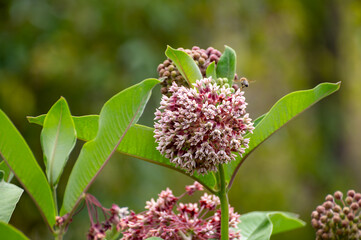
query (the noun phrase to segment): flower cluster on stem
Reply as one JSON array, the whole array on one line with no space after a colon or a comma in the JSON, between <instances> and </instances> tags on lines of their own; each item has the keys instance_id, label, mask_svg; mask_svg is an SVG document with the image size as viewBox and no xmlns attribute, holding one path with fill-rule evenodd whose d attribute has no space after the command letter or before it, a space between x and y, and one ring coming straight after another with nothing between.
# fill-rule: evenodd
<instances>
[{"instance_id":1,"label":"flower cluster on stem","mask_svg":"<svg viewBox=\"0 0 361 240\"><path fill-rule=\"evenodd\" d=\"M178 197L174 196L171 190L168 188L160 193L157 200L152 199L146 202L146 211L138 214L131 212L130 215L120 220L118 226L121 228L123 236L120 240L132 240L145 239L151 237L159 237L165 240L181 240L190 239L195 240L220 239L221 235L221 211L219 207L220 202L218 196L212 195L204 194L197 203L180 203L179 200L187 194L191 195L196 191L200 191L204 189L199 183L195 182L194 184L186 187L186 192ZM236 227L239 222L239 216L230 206L229 211L229 223L230 227ZM238 239L241 237L240 232L236 232L230 229L229 235L229 239Z\"/></svg>"},{"instance_id":2,"label":"flower cluster on stem","mask_svg":"<svg viewBox=\"0 0 361 240\"><path fill-rule=\"evenodd\" d=\"M246 133L250 132L254 129L252 121L249 115L246 111L247 104L243 95L244 93L239 88L236 92L233 88L225 87L221 87L213 82L210 77L195 81L194 88L188 88L174 83L170 89L171 97L163 96L161 102L161 106L156 111L155 136L156 141L158 145L157 149L174 164L184 169L187 173L192 174L196 171L201 174L205 174L209 171L217 171L218 164L223 164L235 160L236 155L232 152L237 152L242 155L248 146L249 139L244 137Z\"/></svg>"}]
</instances>

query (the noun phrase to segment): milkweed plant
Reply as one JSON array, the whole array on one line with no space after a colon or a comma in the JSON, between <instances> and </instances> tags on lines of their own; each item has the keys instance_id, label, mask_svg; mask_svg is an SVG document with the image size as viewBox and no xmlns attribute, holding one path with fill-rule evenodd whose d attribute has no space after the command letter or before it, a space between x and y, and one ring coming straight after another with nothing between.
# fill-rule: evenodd
<instances>
[{"instance_id":1,"label":"milkweed plant","mask_svg":"<svg viewBox=\"0 0 361 240\"><path fill-rule=\"evenodd\" d=\"M321 83L313 89L293 92L280 99L268 112L257 118L249 115L244 88L248 86L247 79L236 74L236 55L234 50L227 46L223 52L213 48L174 49L168 46L165 53L168 58L157 67L159 78L147 79L118 93L105 103L98 115L72 116L66 100L61 97L46 114L35 117L28 117L29 122L42 126L40 139L44 157L45 171L42 170L25 140L4 112L0 110L0 221L0 239L28 239L22 232L9 224L9 220L24 190L29 194L55 239L63 239L72 221L80 211L87 208L90 227L84 238L91 239L120 239L124 240L157 239L201 240L206 239L270 239L272 234L299 228L306 224L295 214L281 211L237 213L228 201L228 194L238 171L251 152L276 131L301 112L339 89L339 83ZM145 211L137 213L126 207L115 204L106 208L92 195L87 192L99 173L116 152L124 154L173 169L194 179L194 184L186 186L184 193L175 193L168 188L159 193L157 199L151 199L145 203ZM361 227L359 213L361 206L361 194L350 191L344 201L340 192L327 196L324 204L317 207L313 213L311 225L316 229L316 239L359 239ZM162 96L159 108L155 110L154 127L137 124L155 85L161 85ZM86 142L82 147L68 179L61 205L57 202L57 186L69 156L78 140ZM197 191L205 192L196 202L184 203L181 198L192 195ZM21 186L11 183L14 176Z\"/></svg>"}]
</instances>

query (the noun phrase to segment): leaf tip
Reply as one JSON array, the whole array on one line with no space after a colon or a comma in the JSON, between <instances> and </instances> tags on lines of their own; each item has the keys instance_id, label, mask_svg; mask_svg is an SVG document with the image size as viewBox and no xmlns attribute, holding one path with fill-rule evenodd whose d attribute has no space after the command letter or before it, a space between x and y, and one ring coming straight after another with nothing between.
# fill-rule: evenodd
<instances>
[{"instance_id":1,"label":"leaf tip","mask_svg":"<svg viewBox=\"0 0 361 240\"><path fill-rule=\"evenodd\" d=\"M29 124L30 123L34 123L34 119L37 117L31 116L26 116L26 118Z\"/></svg>"}]
</instances>

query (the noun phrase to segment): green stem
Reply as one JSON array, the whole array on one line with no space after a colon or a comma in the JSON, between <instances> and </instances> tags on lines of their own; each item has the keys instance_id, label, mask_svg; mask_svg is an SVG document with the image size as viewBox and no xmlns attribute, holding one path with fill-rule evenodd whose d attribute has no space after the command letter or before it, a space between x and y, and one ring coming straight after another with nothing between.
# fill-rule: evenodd
<instances>
[{"instance_id":1,"label":"green stem","mask_svg":"<svg viewBox=\"0 0 361 240\"><path fill-rule=\"evenodd\" d=\"M57 216L59 214L58 211L57 197L57 193L56 190L57 186L52 186L51 189L52 189L53 199L56 211Z\"/></svg>"},{"instance_id":2,"label":"green stem","mask_svg":"<svg viewBox=\"0 0 361 240\"><path fill-rule=\"evenodd\" d=\"M56 190L57 186L51 186L52 193L53 197L54 204L56 211L57 216L59 214L58 211L57 197L57 193ZM62 231L57 230L54 232L55 240L62 240L63 238L63 236Z\"/></svg>"},{"instance_id":3,"label":"green stem","mask_svg":"<svg viewBox=\"0 0 361 240\"><path fill-rule=\"evenodd\" d=\"M63 234L61 233L55 235L55 240L63 240Z\"/></svg>"},{"instance_id":4,"label":"green stem","mask_svg":"<svg viewBox=\"0 0 361 240\"><path fill-rule=\"evenodd\" d=\"M221 240L228 240L229 238L229 205L228 200L227 189L224 171L223 166L222 164L219 164L219 169L221 188L218 194L220 199L221 207Z\"/></svg>"}]
</instances>

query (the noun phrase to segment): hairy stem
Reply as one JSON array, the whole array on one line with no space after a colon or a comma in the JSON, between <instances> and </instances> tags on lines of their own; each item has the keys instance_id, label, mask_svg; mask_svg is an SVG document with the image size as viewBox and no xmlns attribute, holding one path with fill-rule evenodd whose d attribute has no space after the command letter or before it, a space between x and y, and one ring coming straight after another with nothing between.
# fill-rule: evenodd
<instances>
[{"instance_id":1,"label":"hairy stem","mask_svg":"<svg viewBox=\"0 0 361 240\"><path fill-rule=\"evenodd\" d=\"M221 188L218 194L220 199L221 205L221 240L228 240L229 238L229 205L228 200L227 189L224 171L223 166L222 164L219 164L219 168L220 180Z\"/></svg>"}]
</instances>

